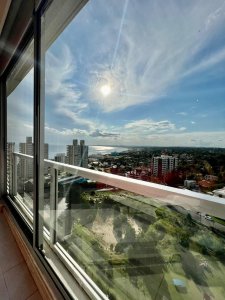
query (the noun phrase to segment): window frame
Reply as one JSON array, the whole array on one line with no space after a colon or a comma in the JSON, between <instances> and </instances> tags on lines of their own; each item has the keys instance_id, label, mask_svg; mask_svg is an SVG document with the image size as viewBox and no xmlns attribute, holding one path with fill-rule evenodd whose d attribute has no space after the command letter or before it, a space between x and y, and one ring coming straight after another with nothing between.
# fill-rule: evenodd
<instances>
[{"instance_id":1,"label":"window frame","mask_svg":"<svg viewBox=\"0 0 225 300\"><path fill-rule=\"evenodd\" d=\"M40 261L46 271L55 284L60 293L64 299L71 299L71 297L63 284L58 277L57 273L53 269L44 257L42 250L44 230L43 229L43 222L39 213L41 207L39 201L41 197L40 188L42 188L41 184L43 180L41 177L44 160L44 132L44 112L45 104L43 94L44 88L43 81L44 79L42 66L43 64L44 54L41 48L41 19L43 14L53 0L42 0L34 10L32 20L25 32L8 65L4 72L0 78L0 126L0 155L1 169L0 173L1 177L1 194L19 226L22 230L33 249L35 254ZM23 214L15 204L12 197L7 194L7 99L6 86L7 80L14 67L20 59L32 39L34 39L34 53L33 57L34 61L34 68L33 87L34 85L33 99L34 115L33 119L34 155L33 163L34 169L34 186L33 231L32 231Z\"/></svg>"}]
</instances>

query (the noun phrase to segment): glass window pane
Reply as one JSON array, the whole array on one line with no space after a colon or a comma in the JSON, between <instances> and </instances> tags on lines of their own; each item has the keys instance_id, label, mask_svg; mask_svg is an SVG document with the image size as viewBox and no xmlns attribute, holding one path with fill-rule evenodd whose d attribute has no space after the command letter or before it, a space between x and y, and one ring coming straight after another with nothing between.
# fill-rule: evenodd
<instances>
[{"instance_id":1,"label":"glass window pane","mask_svg":"<svg viewBox=\"0 0 225 300\"><path fill-rule=\"evenodd\" d=\"M46 162L49 171L45 175L45 196L44 221L49 231L50 243L59 245L70 255L74 265L78 264L87 275L88 283L90 278L111 299L179 299L183 296L197 298L222 297L222 284L224 237L217 230L225 216L214 214L214 210L193 205L189 210L179 202L183 189L200 192L208 199L208 195L223 195L225 183L224 171L225 161L225 148L224 72L223 65L225 61L223 36L225 16L221 1L151 1L107 1L97 0L88 2L80 12L70 21L77 11L73 10L60 29L54 30L48 23L48 11L44 17L46 24L44 34L45 40L45 142L49 144L49 156L52 162ZM124 176L136 186L133 180L137 179L140 185L135 192L110 185L107 174ZM170 186L178 188L174 199L164 196L170 203L161 203L152 191L150 182L157 183L164 192ZM209 279L210 270L215 270L217 262L221 268L217 279L218 285ZM143 197L142 187L143 181L147 182L149 197ZM103 171L107 179L102 183L98 178ZM198 202L197 192L193 203ZM62 6L61 11L65 14L66 8ZM207 237L214 246L208 244Z\"/></svg>"},{"instance_id":2,"label":"glass window pane","mask_svg":"<svg viewBox=\"0 0 225 300\"><path fill-rule=\"evenodd\" d=\"M8 183L8 192L13 198L26 218L31 222L32 221L33 207L33 60L32 56L33 52L33 42L31 42L24 52L12 71L7 80L7 161Z\"/></svg>"}]
</instances>

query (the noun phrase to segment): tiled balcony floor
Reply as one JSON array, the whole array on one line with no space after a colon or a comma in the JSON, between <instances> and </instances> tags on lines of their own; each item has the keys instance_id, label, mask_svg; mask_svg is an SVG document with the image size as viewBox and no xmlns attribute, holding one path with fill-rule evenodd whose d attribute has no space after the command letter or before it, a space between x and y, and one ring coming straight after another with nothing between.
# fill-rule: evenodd
<instances>
[{"instance_id":1,"label":"tiled balcony floor","mask_svg":"<svg viewBox=\"0 0 225 300\"><path fill-rule=\"evenodd\" d=\"M41 300L42 298L32 277L27 266L25 261L15 240L11 231L3 214L0 212L0 300L6 300L10 299L15 300Z\"/></svg>"}]
</instances>

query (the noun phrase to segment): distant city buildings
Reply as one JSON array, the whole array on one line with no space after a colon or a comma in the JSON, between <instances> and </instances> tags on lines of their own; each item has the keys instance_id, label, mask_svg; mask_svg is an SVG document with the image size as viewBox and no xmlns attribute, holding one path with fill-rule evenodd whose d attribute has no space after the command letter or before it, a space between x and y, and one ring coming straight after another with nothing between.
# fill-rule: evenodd
<instances>
[{"instance_id":1,"label":"distant city buildings","mask_svg":"<svg viewBox=\"0 0 225 300\"><path fill-rule=\"evenodd\" d=\"M73 140L73 145L67 145L67 152L66 159L66 163L77 166L79 166L87 168L88 166L88 146L85 145L85 141L84 140L80 140L80 145L78 144L78 140L77 139Z\"/></svg>"},{"instance_id":2,"label":"distant city buildings","mask_svg":"<svg viewBox=\"0 0 225 300\"><path fill-rule=\"evenodd\" d=\"M54 159L56 162L65 163L65 158L66 160L65 153L57 153L54 158Z\"/></svg>"},{"instance_id":3,"label":"distant city buildings","mask_svg":"<svg viewBox=\"0 0 225 300\"><path fill-rule=\"evenodd\" d=\"M33 160L25 159L20 158L20 160L18 166L18 174L21 178L28 179L33 178ZM27 154L28 155L33 156L34 150L34 145L32 141L32 137L26 137L26 142L24 143L19 143L19 152L23 154ZM44 144L44 159L48 159L48 156L49 148L48 144ZM45 166L44 169L44 174L47 174L48 172L47 166Z\"/></svg>"},{"instance_id":4,"label":"distant city buildings","mask_svg":"<svg viewBox=\"0 0 225 300\"><path fill-rule=\"evenodd\" d=\"M23 178L28 179L33 178L33 160L24 159L20 159L18 167L18 172L20 177ZM33 156L33 148L32 137L26 137L26 142L24 143L19 143L19 152L23 154L27 154L28 155Z\"/></svg>"},{"instance_id":5,"label":"distant city buildings","mask_svg":"<svg viewBox=\"0 0 225 300\"><path fill-rule=\"evenodd\" d=\"M58 153L54 155L54 161L61 163L66 163L72 165L79 166L118 175L125 176L129 178L137 179L176 187L185 188L191 190L214 194L225 199L224 193L224 189L218 189L224 186L225 175L223 168L218 169L217 165L211 167L207 169L205 167L206 165L205 158L201 159L196 151L197 161L195 157L195 151L191 154L187 153L181 153L173 151L165 151L151 150L142 151L138 150L113 154L92 154L88 157L89 149L84 140L80 140L74 139L71 145L67 145L66 153ZM27 191L33 192L33 159L17 158L17 173L18 177L17 186L20 194ZM16 150L15 143L7 143L7 176L9 190L11 189L13 180L12 176L13 156L13 152ZM26 143L19 143L19 152L33 157L34 145L32 141L32 137L26 137ZM44 158L48 160L48 144L44 144ZM48 168L45 164L44 175L48 174ZM49 181L46 184L46 190L49 194ZM65 172L62 171L62 176L65 176Z\"/></svg>"},{"instance_id":6,"label":"distant city buildings","mask_svg":"<svg viewBox=\"0 0 225 300\"><path fill-rule=\"evenodd\" d=\"M174 156L162 155L161 156L157 156L152 158L151 166L152 168L152 174L157 177L160 177L165 175L168 173L172 172L172 171L177 169L178 163L178 158Z\"/></svg>"}]
</instances>

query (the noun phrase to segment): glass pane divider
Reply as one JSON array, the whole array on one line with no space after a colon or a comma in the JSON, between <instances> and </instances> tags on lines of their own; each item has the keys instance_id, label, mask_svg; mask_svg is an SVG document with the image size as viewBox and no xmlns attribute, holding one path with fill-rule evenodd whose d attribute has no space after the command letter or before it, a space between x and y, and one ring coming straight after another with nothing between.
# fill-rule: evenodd
<instances>
[{"instance_id":1,"label":"glass pane divider","mask_svg":"<svg viewBox=\"0 0 225 300\"><path fill-rule=\"evenodd\" d=\"M58 187L57 189L58 181L58 170L52 167L51 170L51 175L50 194L50 240L52 244L55 244L56 242L56 220L57 202L58 197L57 193Z\"/></svg>"},{"instance_id":2,"label":"glass pane divider","mask_svg":"<svg viewBox=\"0 0 225 300\"><path fill-rule=\"evenodd\" d=\"M44 226L43 221L43 217L41 216L44 206L44 187L43 180L44 160L43 162L44 154L44 110L45 104L43 74L44 76L44 56L42 44L42 33L41 16L43 7L41 5L34 15L34 20L33 18L34 26L34 98L33 123L34 129L33 133L34 139L34 149L33 153L34 157L33 163L34 183L34 193L33 213L34 219L33 226L34 230L33 239L33 247L38 248L41 252L43 249L43 230ZM45 0L41 2L44 4Z\"/></svg>"},{"instance_id":3,"label":"glass pane divider","mask_svg":"<svg viewBox=\"0 0 225 300\"><path fill-rule=\"evenodd\" d=\"M107 300L109 299L107 295L101 291L101 290L95 283L88 275L79 265L65 250L61 245L57 242L54 246L53 250L61 259L73 275L80 284L80 285L84 287L87 294L93 298L91 299L98 300Z\"/></svg>"},{"instance_id":4,"label":"glass pane divider","mask_svg":"<svg viewBox=\"0 0 225 300\"><path fill-rule=\"evenodd\" d=\"M17 192L17 158L15 154L13 152L12 157L12 192L13 196L16 196Z\"/></svg>"}]
</instances>

